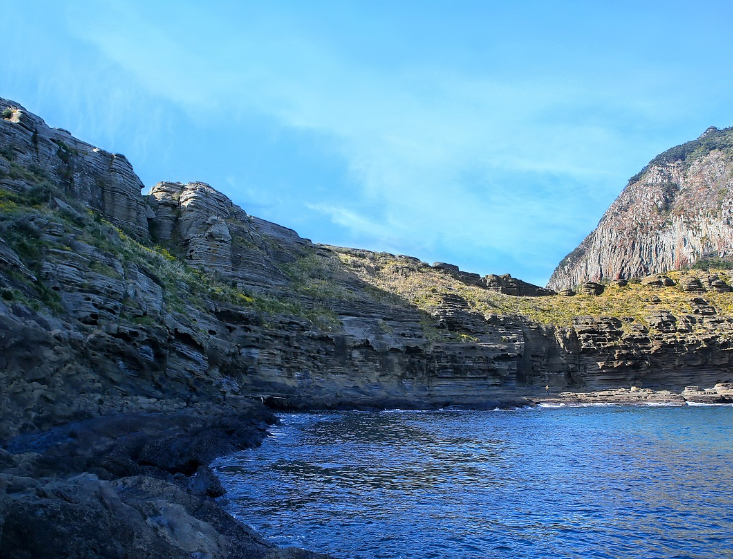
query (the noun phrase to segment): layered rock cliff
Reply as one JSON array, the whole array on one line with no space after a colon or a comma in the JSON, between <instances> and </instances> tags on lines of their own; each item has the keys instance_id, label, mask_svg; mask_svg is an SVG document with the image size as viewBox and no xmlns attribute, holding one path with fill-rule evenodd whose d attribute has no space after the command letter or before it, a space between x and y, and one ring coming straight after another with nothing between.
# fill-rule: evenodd
<instances>
[{"instance_id":1,"label":"layered rock cliff","mask_svg":"<svg viewBox=\"0 0 733 559\"><path fill-rule=\"evenodd\" d=\"M729 273L679 272L605 286L589 283L573 298L505 276L479 276L442 262L430 265L412 257L314 244L290 229L251 216L208 184L160 182L144 197L141 183L124 156L110 154L49 126L14 102L0 99L0 504L0 555L46 557L255 557L316 557L301 550L278 550L223 513L210 499L222 493L207 464L213 457L258 443L271 416L261 403L277 408L497 406L525 404L546 391L624 389L638 401L650 398L647 388L719 387L711 391L688 389L689 398L728 399L733 361L733 296ZM692 169L707 168L701 191L728 183L726 155L717 147L685 168L680 162L660 165L693 191ZM650 167L641 179L653 185L660 172Z\"/></svg>"},{"instance_id":2,"label":"layered rock cliff","mask_svg":"<svg viewBox=\"0 0 733 559\"><path fill-rule=\"evenodd\" d=\"M733 254L733 128L722 129L709 128L700 138L669 150L654 158L627 186L602 217L596 229L560 263L550 279L547 287L557 290L574 287L585 281L638 277L688 267L705 256L725 257Z\"/></svg>"},{"instance_id":3,"label":"layered rock cliff","mask_svg":"<svg viewBox=\"0 0 733 559\"><path fill-rule=\"evenodd\" d=\"M456 405L489 406L530 395L540 387L591 389L632 385L681 387L728 380L730 319L728 294L715 291L701 277L701 292L684 292L681 281L657 305L635 285L566 298L507 276L477 276L441 262L431 266L415 258L318 245L285 228L249 215L221 193L203 183L158 183L146 197L140 194L141 183L126 160L93 147L49 126L14 103L2 100L7 118L0 119L0 261L0 357L3 416L0 421L1 438L82 418L122 413L157 412L237 404L252 399L288 407L394 406L411 407ZM706 164L709 175L724 177L727 167L719 148L692 163L691 170ZM676 328L658 328L657 312L671 312ZM646 298L632 309L624 301ZM643 180L649 182L656 171L648 170Z\"/></svg>"}]
</instances>

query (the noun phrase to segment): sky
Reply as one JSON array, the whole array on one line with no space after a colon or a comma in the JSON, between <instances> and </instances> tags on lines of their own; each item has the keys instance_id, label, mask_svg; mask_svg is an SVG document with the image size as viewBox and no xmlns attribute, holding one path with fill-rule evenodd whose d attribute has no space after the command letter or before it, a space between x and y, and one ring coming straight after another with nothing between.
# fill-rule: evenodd
<instances>
[{"instance_id":1,"label":"sky","mask_svg":"<svg viewBox=\"0 0 733 559\"><path fill-rule=\"evenodd\" d=\"M708 126L733 127L732 2L626 1L363 0L171 1L26 0L5 19L0 42L0 96L14 100L55 127L65 128L82 140L127 156L147 188L162 180L209 183L253 215L287 226L315 242L416 256L426 262L443 261L480 274L507 274L544 286L558 262L587 236L630 178L658 153L699 136Z\"/></svg>"}]
</instances>

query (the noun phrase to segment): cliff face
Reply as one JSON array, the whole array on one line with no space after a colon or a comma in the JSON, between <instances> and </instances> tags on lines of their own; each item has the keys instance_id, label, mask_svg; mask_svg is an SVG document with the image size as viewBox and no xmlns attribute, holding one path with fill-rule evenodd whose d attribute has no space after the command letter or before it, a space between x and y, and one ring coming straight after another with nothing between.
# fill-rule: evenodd
<instances>
[{"instance_id":1,"label":"cliff face","mask_svg":"<svg viewBox=\"0 0 733 559\"><path fill-rule=\"evenodd\" d=\"M6 190L16 191L25 189L29 183L45 178L62 187L68 196L84 201L90 208L101 212L113 223L123 227L137 238L146 239L148 233L147 218L151 216L140 195L143 185L124 156L107 152L77 139L64 129L49 128L41 118L26 111L17 103L0 98L0 106L4 112L0 134L0 144L3 156L0 160L0 173L4 174L3 185Z\"/></svg>"},{"instance_id":2,"label":"cliff face","mask_svg":"<svg viewBox=\"0 0 733 559\"><path fill-rule=\"evenodd\" d=\"M682 389L686 384L709 385L728 379L731 361L731 294L713 289L707 278L686 278L700 289L684 291L680 277L674 287L662 287L655 303L643 286L629 286L597 296L562 297L507 276L481 278L440 262L432 266L410 257L316 245L291 230L249 215L225 196L204 183L158 183L147 197L140 194L141 184L127 161L51 128L13 102L0 100L7 117L0 120L0 413L0 439L81 419L118 414L242 408L251 400L292 408L362 406L430 407L451 405L494 406L544 390L591 389L636 385ZM727 162L715 150L698 162L727 185ZM691 190L691 175L679 170L678 178ZM731 279L722 275L716 279L725 286ZM657 171L645 173L647 183Z\"/></svg>"},{"instance_id":3,"label":"cliff face","mask_svg":"<svg viewBox=\"0 0 733 559\"><path fill-rule=\"evenodd\" d=\"M123 156L113 156L50 127L15 103L3 100L0 107L11 114L0 121L0 218L0 290L0 382L3 413L0 422L0 438L87 417L144 412L170 412L197 407L237 405L252 398L277 406L304 407L373 406L427 406L461 403L483 405L498 401L504 389L515 386L522 330L516 324L481 333L482 344L465 344L449 332L427 337L433 318L406 302L374 288L342 267L335 251L300 238L294 231L249 215L223 195L204 183L159 183L146 198L140 195L142 185ZM473 327L480 330L484 319L471 316ZM512 330L512 341L503 341L504 330Z\"/></svg>"},{"instance_id":4,"label":"cliff face","mask_svg":"<svg viewBox=\"0 0 733 559\"><path fill-rule=\"evenodd\" d=\"M639 277L690 266L703 256L727 256L733 252L733 128L721 130L710 128L697 140L671 149L657 157L637 176L633 178L603 216L597 228L559 264L547 285L556 290L573 287L585 281Z\"/></svg>"}]
</instances>

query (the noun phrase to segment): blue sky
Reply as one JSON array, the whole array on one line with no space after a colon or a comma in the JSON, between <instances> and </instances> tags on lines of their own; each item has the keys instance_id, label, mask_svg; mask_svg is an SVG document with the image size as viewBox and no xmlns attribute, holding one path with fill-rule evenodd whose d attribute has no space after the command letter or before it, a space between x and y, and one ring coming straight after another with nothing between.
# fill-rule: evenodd
<instances>
[{"instance_id":1,"label":"blue sky","mask_svg":"<svg viewBox=\"0 0 733 559\"><path fill-rule=\"evenodd\" d=\"M208 182L254 215L288 226L314 241L412 255L429 262L446 261L480 274L503 273L544 285L557 263L592 230L629 178L659 152L700 135L709 126L733 126L733 43L730 39L733 2L577 1L406 0L226 2L139 1L26 1L3 23L0 93L86 141L128 157L147 187L163 180Z\"/></svg>"}]
</instances>

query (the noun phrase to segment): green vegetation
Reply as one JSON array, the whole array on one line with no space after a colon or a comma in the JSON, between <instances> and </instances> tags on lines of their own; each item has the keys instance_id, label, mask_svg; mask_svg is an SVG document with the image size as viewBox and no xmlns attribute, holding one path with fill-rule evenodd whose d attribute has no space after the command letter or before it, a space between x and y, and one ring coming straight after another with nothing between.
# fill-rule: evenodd
<instances>
[{"instance_id":1,"label":"green vegetation","mask_svg":"<svg viewBox=\"0 0 733 559\"><path fill-rule=\"evenodd\" d=\"M337 259L319 256L314 248L305 255L292 262L280 266L283 271L292 282L295 291L306 296L325 302L332 300L352 300L356 294L345 285L349 279Z\"/></svg>"},{"instance_id":2,"label":"green vegetation","mask_svg":"<svg viewBox=\"0 0 733 559\"><path fill-rule=\"evenodd\" d=\"M720 130L710 127L700 138L674 147L664 152L652 159L648 165L644 167L641 171L629 179L629 184L639 180L650 166L659 165L667 165L679 162L688 167L696 160L707 155L714 150L720 150L730 154L733 150L733 127L727 128Z\"/></svg>"},{"instance_id":3,"label":"green vegetation","mask_svg":"<svg viewBox=\"0 0 733 559\"><path fill-rule=\"evenodd\" d=\"M30 187L23 192L0 189L0 235L37 279L12 271L0 271L7 281L0 295L2 300L44 307L52 312L62 313L59 296L44 279L43 263L56 251L82 247L90 257L86 270L120 282L136 268L161 287L164 305L170 311L186 315L193 309L208 312L220 305L233 305L251 309L260 314L265 325L277 315L289 315L308 320L325 329L337 328L339 321L334 308L347 301L349 305L377 303L397 307L413 306L425 313L424 332L430 339L472 342L472 338L435 329L430 317L444 307L447 295L456 295L466 301L469 309L488 317L492 315L519 315L540 324L570 326L577 316L627 317L625 324L645 324L650 313L659 309L669 310L677 315L692 314L691 295L678 286L660 289L632 281L625 287L609 285L600 296L580 295L573 297L516 297L463 283L447 273L410 258L358 250L307 248L290 262L278 265L289 281L283 286L274 285L258 290L244 289L230 278L192 268L165 248L136 240L95 212L65 197L64 187L55 186L40 167L17 165L9 153L1 153L9 161L7 174ZM733 270L733 261L711 257L700 260L691 270L669 273L678 282L686 274L704 276L706 270L716 269L724 280L730 282L732 277L723 270ZM733 294L708 292L705 296L723 316L733 316ZM131 319L145 325L151 321L132 299L125 296L123 311ZM709 133L704 139L720 141L727 131ZM74 151L60 141L59 150L68 157ZM253 240L240 235L238 242L257 248ZM714 144L704 143L694 149L707 149ZM380 328L389 329L388 323L380 323Z\"/></svg>"},{"instance_id":4,"label":"green vegetation","mask_svg":"<svg viewBox=\"0 0 733 559\"><path fill-rule=\"evenodd\" d=\"M44 307L54 313L61 313L60 296L42 279L42 266L50 250L71 251L74 243L83 243L99 250L106 257L89 259L88 270L116 280L122 280L133 264L161 286L164 304L171 310L184 315L189 307L204 311L210 310L212 305L229 304L251 308L264 316L283 314L301 317L327 329L332 329L337 322L336 314L323 305L303 302L307 293L326 295L329 283L318 279L315 263L307 258L292 267L292 273L310 274L312 281L303 283L303 289L295 292L247 293L218 275L191 268L163 247L144 244L132 238L95 211L77 204L64 196L63 190L53 185L39 167L23 167L10 162L11 178L19 179L31 188L22 193L0 189L0 236L36 277L38 282L19 274L5 273L6 277L12 276L13 287L3 289L2 300L22 302L38 310ZM123 304L125 314L143 324L153 319L135 314L133 301L126 299ZM56 197L69 206L53 209L49 203ZM66 154L71 152L60 144L59 149ZM53 235L44 234L49 229L54 231ZM338 297L340 291L336 290L333 295Z\"/></svg>"},{"instance_id":5,"label":"green vegetation","mask_svg":"<svg viewBox=\"0 0 733 559\"><path fill-rule=\"evenodd\" d=\"M57 155L64 163L68 165L72 155L78 155L78 151L76 149L72 148L62 141L58 140L57 142L58 146Z\"/></svg>"},{"instance_id":6,"label":"green vegetation","mask_svg":"<svg viewBox=\"0 0 733 559\"><path fill-rule=\"evenodd\" d=\"M695 295L683 291L678 281L685 275L703 276L708 275L696 270L672 272L667 274L678 284L672 287L658 288L644 285L638 281L631 281L625 288L607 284L604 294L596 296L578 294L573 297L556 296L542 297L516 297L462 283L450 275L427 265L409 264L409 274L405 269L405 262L391 255L375 254L360 256L345 252L338 254L344 266L364 281L375 287L393 294L429 313L435 312L442 303L446 294L458 295L467 301L470 309L485 315L520 315L540 324L569 327L577 316L600 316L633 319L634 323L647 325L647 316L656 310L668 310L677 315L691 314L695 311L689 302ZM733 293L708 292L704 296L723 316L733 316ZM723 271L717 271L721 279L730 282L732 278Z\"/></svg>"},{"instance_id":7,"label":"green vegetation","mask_svg":"<svg viewBox=\"0 0 733 559\"><path fill-rule=\"evenodd\" d=\"M5 119L9 119L13 117L14 111L14 110L9 107L6 107L2 112L2 118Z\"/></svg>"},{"instance_id":8,"label":"green vegetation","mask_svg":"<svg viewBox=\"0 0 733 559\"><path fill-rule=\"evenodd\" d=\"M664 152L652 160L651 164L673 163L679 161L688 165L697 158L703 157L714 150L730 151L733 147L733 127L720 130L711 128L700 138L672 148Z\"/></svg>"},{"instance_id":9,"label":"green vegetation","mask_svg":"<svg viewBox=\"0 0 733 559\"><path fill-rule=\"evenodd\" d=\"M733 270L733 260L727 258L710 256L708 257L704 257L700 259L693 264L692 269L699 270Z\"/></svg>"}]
</instances>

